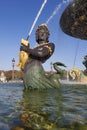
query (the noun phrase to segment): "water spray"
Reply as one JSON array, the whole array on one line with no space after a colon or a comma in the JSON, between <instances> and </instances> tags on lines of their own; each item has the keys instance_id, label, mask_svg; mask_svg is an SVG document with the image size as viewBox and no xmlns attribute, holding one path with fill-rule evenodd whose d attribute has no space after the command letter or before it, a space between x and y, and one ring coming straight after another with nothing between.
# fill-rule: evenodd
<instances>
[{"instance_id":1,"label":"water spray","mask_svg":"<svg viewBox=\"0 0 87 130\"><path fill-rule=\"evenodd\" d=\"M49 20L50 22L52 18L56 15L58 11L61 7L62 4L58 4L57 6L50 17L48 19L46 22L47 25L49 22Z\"/></svg>"},{"instance_id":2,"label":"water spray","mask_svg":"<svg viewBox=\"0 0 87 130\"><path fill-rule=\"evenodd\" d=\"M28 40L30 36L30 34L31 34L34 27L42 11L44 7L47 2L47 0L43 0L45 1L43 2L39 11L37 14L37 16L36 16L34 21L29 32L26 40ZM57 6L50 17L48 19L46 22L47 25L51 20L57 13L61 7L63 3L64 4L68 3L72 0L63 0L62 3L58 4Z\"/></svg>"},{"instance_id":3,"label":"water spray","mask_svg":"<svg viewBox=\"0 0 87 130\"><path fill-rule=\"evenodd\" d=\"M52 14L48 19L46 22L47 25L58 12L60 8L61 8L63 4L69 3L71 0L63 0L62 3L58 4L56 8L54 10Z\"/></svg>"},{"instance_id":4,"label":"water spray","mask_svg":"<svg viewBox=\"0 0 87 130\"><path fill-rule=\"evenodd\" d=\"M67 3L71 2L71 0L63 0L63 3Z\"/></svg>"},{"instance_id":5,"label":"water spray","mask_svg":"<svg viewBox=\"0 0 87 130\"><path fill-rule=\"evenodd\" d=\"M44 1L36 17L33 23L29 32L26 40L28 40L33 29L41 13L44 7L47 2L47 0L44 0Z\"/></svg>"}]
</instances>

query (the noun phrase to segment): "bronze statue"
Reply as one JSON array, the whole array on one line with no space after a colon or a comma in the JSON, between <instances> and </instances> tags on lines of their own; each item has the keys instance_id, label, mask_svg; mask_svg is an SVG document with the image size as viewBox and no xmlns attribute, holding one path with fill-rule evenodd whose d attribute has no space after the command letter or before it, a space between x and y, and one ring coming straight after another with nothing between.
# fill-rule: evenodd
<instances>
[{"instance_id":1,"label":"bronze statue","mask_svg":"<svg viewBox=\"0 0 87 130\"><path fill-rule=\"evenodd\" d=\"M59 78L58 74L53 74L49 76L46 76L46 74L42 65L44 63L51 57L55 49L55 47L54 43L50 42L49 41L49 37L50 33L46 25L47 24L41 24L41 25L37 27L36 32L36 41L37 41L39 45L36 47L32 49L28 46L24 45L26 44L21 43L20 51L22 51L26 52L29 57L26 61L25 65L23 66L25 67L21 69L24 71L24 76L23 80L24 82L25 90L32 89L41 89L54 88L58 88L60 85L58 78ZM61 65L59 64L61 63L57 64L57 65Z\"/></svg>"}]
</instances>

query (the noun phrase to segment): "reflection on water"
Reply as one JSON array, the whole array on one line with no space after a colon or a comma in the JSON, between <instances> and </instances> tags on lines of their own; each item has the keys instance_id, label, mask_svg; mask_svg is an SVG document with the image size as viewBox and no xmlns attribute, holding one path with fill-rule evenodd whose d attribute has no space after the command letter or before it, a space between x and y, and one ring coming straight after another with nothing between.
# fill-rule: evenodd
<instances>
[{"instance_id":1,"label":"reflection on water","mask_svg":"<svg viewBox=\"0 0 87 130\"><path fill-rule=\"evenodd\" d=\"M51 122L50 125L52 124L53 126L48 129L47 130L83 130L81 129L86 130L87 128L87 86L62 86L61 88L52 90L36 91L23 92L23 84L21 83L1 83L0 86L0 130L9 130L14 127L17 126L21 126L25 128L23 122L21 122L20 117L20 115L24 113L28 113L28 116L30 116L30 112L34 115L38 114L41 117L39 121L40 121L40 123L34 119L33 120L40 125L47 125L47 126L44 130L49 127L48 126L49 122ZM27 123L25 121L25 123L27 127ZM27 117L28 121L30 121L30 117L29 120Z\"/></svg>"}]
</instances>

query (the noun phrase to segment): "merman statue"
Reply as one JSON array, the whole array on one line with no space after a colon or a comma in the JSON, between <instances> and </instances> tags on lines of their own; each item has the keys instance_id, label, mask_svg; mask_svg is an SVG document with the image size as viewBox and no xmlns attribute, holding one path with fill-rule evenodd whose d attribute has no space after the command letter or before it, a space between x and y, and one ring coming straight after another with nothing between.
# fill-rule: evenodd
<instances>
[{"instance_id":1,"label":"merman statue","mask_svg":"<svg viewBox=\"0 0 87 130\"><path fill-rule=\"evenodd\" d=\"M50 42L49 41L49 37L50 33L48 29L46 24L42 24L38 26L36 30L36 40L39 45L36 47L32 49L28 46L25 45L25 41L27 40L22 41L20 49L20 54L22 51L22 55L25 51L27 55L27 56L24 57L24 59L28 59L26 61L24 60L23 59L23 56L21 61L23 61L26 63L24 65L24 68L22 68L23 72L24 72L23 81L25 88L24 86L24 90L35 89L40 89L55 88L59 88L60 84L58 78L59 77L58 73L50 75L51 76L46 76L46 75L45 71L42 65L44 63L51 57L54 52L55 48L55 47L54 43ZM28 58L25 57L29 56L28 57ZM60 64L59 62L58 66Z\"/></svg>"}]
</instances>

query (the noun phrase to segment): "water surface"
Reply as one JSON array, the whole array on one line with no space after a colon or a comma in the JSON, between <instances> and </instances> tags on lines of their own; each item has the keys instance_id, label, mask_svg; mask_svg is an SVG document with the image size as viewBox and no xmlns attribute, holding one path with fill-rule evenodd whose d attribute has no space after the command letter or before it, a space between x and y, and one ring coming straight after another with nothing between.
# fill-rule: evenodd
<instances>
[{"instance_id":1,"label":"water surface","mask_svg":"<svg viewBox=\"0 0 87 130\"><path fill-rule=\"evenodd\" d=\"M86 130L87 128L87 86L67 86L67 85L60 87L62 88L52 90L36 91L23 92L23 83L0 83L0 130L9 130L13 127L16 126L20 126L24 124L20 121L20 116L23 112L27 112L32 111L38 113L47 113L46 124L47 122L47 120L56 124L55 125L51 130Z\"/></svg>"}]
</instances>

